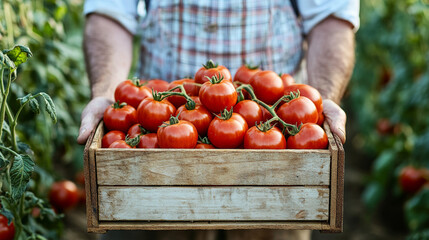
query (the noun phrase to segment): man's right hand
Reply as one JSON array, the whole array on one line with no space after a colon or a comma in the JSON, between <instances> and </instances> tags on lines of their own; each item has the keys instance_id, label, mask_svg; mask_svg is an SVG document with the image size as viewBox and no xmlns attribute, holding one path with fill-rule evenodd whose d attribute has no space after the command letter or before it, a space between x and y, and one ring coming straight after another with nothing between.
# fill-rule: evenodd
<instances>
[{"instance_id":1,"label":"man's right hand","mask_svg":"<svg viewBox=\"0 0 429 240\"><path fill-rule=\"evenodd\" d=\"M113 104L113 100L105 97L97 97L92 99L84 109L81 116L81 124L78 137L77 138L77 142L80 144L85 144L89 136L103 117L104 111L109 105Z\"/></svg>"}]
</instances>

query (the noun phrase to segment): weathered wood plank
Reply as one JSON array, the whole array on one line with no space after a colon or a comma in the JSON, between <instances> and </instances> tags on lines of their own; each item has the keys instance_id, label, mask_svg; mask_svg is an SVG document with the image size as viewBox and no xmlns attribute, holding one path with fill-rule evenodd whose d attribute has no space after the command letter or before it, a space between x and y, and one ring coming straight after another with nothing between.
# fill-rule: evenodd
<instances>
[{"instance_id":1,"label":"weathered wood plank","mask_svg":"<svg viewBox=\"0 0 429 240\"><path fill-rule=\"evenodd\" d=\"M147 150L141 149L123 151L123 149L100 149L96 152L98 184L103 185L232 185L329 185L330 175L330 150L308 150L304 151L292 150L239 150L235 149L221 150L154 149Z\"/></svg>"},{"instance_id":2,"label":"weathered wood plank","mask_svg":"<svg viewBox=\"0 0 429 240\"><path fill-rule=\"evenodd\" d=\"M141 220L164 221L203 221L207 220L216 221L287 221L291 220L302 221L309 221L313 220L326 221L329 217L329 188L320 186L316 187L191 187L105 187L99 186L99 221L126 221Z\"/></svg>"},{"instance_id":3,"label":"weathered wood plank","mask_svg":"<svg viewBox=\"0 0 429 240\"><path fill-rule=\"evenodd\" d=\"M329 149L331 153L331 180L330 184L331 188L330 207L330 221L331 227L335 227L334 226L336 222L336 213L337 197L336 199L337 191L337 170L338 152L338 148L333 135L329 127L327 122L325 120L324 127L325 131L328 137L329 145Z\"/></svg>"},{"instance_id":4,"label":"weathered wood plank","mask_svg":"<svg viewBox=\"0 0 429 240\"><path fill-rule=\"evenodd\" d=\"M272 229L295 230L305 230L309 229L314 230L325 230L330 228L329 224L325 222L260 222L197 222L127 222L105 222L101 221L98 228L89 228L88 232L104 232L110 230L214 230L221 229L225 230L242 229Z\"/></svg>"}]
</instances>

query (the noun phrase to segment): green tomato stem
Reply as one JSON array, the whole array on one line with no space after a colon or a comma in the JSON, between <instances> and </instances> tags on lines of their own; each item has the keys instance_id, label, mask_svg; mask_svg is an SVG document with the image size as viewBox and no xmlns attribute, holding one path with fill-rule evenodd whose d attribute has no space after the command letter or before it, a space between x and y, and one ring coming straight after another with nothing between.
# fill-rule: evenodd
<instances>
[{"instance_id":1,"label":"green tomato stem","mask_svg":"<svg viewBox=\"0 0 429 240\"><path fill-rule=\"evenodd\" d=\"M189 103L189 101L191 106L195 106L195 101L188 95L187 94L185 89L183 85L179 85L165 92L161 92L158 94L162 95L161 101L162 100L170 96L176 95L177 96L181 96L185 97L185 98L188 104ZM177 89L180 89L181 92L175 92L173 91ZM191 110L193 109L189 109L187 110Z\"/></svg>"},{"instance_id":2,"label":"green tomato stem","mask_svg":"<svg viewBox=\"0 0 429 240\"><path fill-rule=\"evenodd\" d=\"M14 71L10 70L9 75L9 77L8 81L7 86L2 97L3 97L2 99L0 111L0 139L2 138L3 128L3 126L2 128L5 119L6 105L7 99L9 92L11 84L11 80L12 72ZM3 81L1 85L3 86Z\"/></svg>"}]
</instances>

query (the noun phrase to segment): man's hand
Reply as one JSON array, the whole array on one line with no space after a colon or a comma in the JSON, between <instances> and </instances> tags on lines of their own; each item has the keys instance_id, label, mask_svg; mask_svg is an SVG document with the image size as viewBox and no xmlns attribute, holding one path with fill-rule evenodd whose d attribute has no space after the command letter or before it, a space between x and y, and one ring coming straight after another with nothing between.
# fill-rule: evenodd
<instances>
[{"instance_id":1,"label":"man's hand","mask_svg":"<svg viewBox=\"0 0 429 240\"><path fill-rule=\"evenodd\" d=\"M345 132L346 118L347 118L345 113L336 103L331 100L327 99L328 100L323 100L323 110L325 117L325 119L328 123L331 129L332 133L338 136L342 142L344 144L346 140L346 130Z\"/></svg>"},{"instance_id":2,"label":"man's hand","mask_svg":"<svg viewBox=\"0 0 429 240\"><path fill-rule=\"evenodd\" d=\"M96 127L102 118L106 108L113 103L113 100L103 97L96 97L90 101L83 111L81 117L81 124L77 141L80 144L85 144L88 138L91 133Z\"/></svg>"}]
</instances>

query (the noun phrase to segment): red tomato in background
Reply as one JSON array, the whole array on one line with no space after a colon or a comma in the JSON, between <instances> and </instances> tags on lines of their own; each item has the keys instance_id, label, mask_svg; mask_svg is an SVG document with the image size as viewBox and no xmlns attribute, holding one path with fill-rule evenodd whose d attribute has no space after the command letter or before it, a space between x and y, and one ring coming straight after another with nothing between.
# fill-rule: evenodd
<instances>
[{"instance_id":1,"label":"red tomato in background","mask_svg":"<svg viewBox=\"0 0 429 240\"><path fill-rule=\"evenodd\" d=\"M159 148L157 141L157 137L156 133L150 133L139 124L134 124L128 131L128 135L130 138L134 138L140 135L140 140L138 144L135 146L138 148Z\"/></svg>"},{"instance_id":2,"label":"red tomato in background","mask_svg":"<svg viewBox=\"0 0 429 240\"><path fill-rule=\"evenodd\" d=\"M222 119L216 116L212 121L209 126L207 135L211 143L217 148L236 148L242 144L244 139L244 136L248 128L247 124L244 118L240 115L236 113L232 113L230 118Z\"/></svg>"},{"instance_id":3,"label":"red tomato in background","mask_svg":"<svg viewBox=\"0 0 429 240\"><path fill-rule=\"evenodd\" d=\"M5 240L12 240L14 239L15 231L14 223L12 221L9 226L8 223L8 221L6 217L4 215L0 214L0 239Z\"/></svg>"},{"instance_id":4,"label":"red tomato in background","mask_svg":"<svg viewBox=\"0 0 429 240\"><path fill-rule=\"evenodd\" d=\"M137 110L137 115L138 121L142 127L151 132L157 132L158 127L162 125L164 121L166 121L175 113L176 109L173 104L171 104L167 99L161 100L163 101L158 101L154 99L144 99L140 104Z\"/></svg>"},{"instance_id":5,"label":"red tomato in background","mask_svg":"<svg viewBox=\"0 0 429 240\"><path fill-rule=\"evenodd\" d=\"M305 97L300 97L291 100L285 103L280 106L276 112L279 118L289 124L298 125L302 123L318 123L318 113L316 107L312 101Z\"/></svg>"},{"instance_id":6,"label":"red tomato in background","mask_svg":"<svg viewBox=\"0 0 429 240\"><path fill-rule=\"evenodd\" d=\"M268 130L262 131L255 126L252 126L246 133L244 137L244 148L247 149L286 149L287 144L284 136L278 128L274 127Z\"/></svg>"},{"instance_id":7,"label":"red tomato in background","mask_svg":"<svg viewBox=\"0 0 429 240\"><path fill-rule=\"evenodd\" d=\"M51 188L49 194L49 200L52 206L56 209L62 211L68 210L74 207L79 201L79 194L77 186L72 182L67 180L56 182L51 186Z\"/></svg>"},{"instance_id":8,"label":"red tomato in background","mask_svg":"<svg viewBox=\"0 0 429 240\"><path fill-rule=\"evenodd\" d=\"M177 80L170 83L168 89L171 89L182 84L185 89L185 92L190 96L194 96L198 95L198 88L195 84L194 86L195 81L192 79L180 79L182 80ZM171 96L167 98L169 102L170 102L177 108L186 103L186 98L181 96ZM173 91L176 92L181 92L179 91L181 90L177 89Z\"/></svg>"},{"instance_id":9,"label":"red tomato in background","mask_svg":"<svg viewBox=\"0 0 429 240\"><path fill-rule=\"evenodd\" d=\"M260 105L259 105L263 113L263 120L261 121L265 121L264 122L272 118L273 117L271 113L264 107ZM272 107L270 104L269 107Z\"/></svg>"},{"instance_id":10,"label":"red tomato in background","mask_svg":"<svg viewBox=\"0 0 429 240\"><path fill-rule=\"evenodd\" d=\"M110 131L103 136L102 141L102 148L108 148L114 141L119 140L125 140L125 135L122 131L116 130L112 130L114 131Z\"/></svg>"},{"instance_id":11,"label":"red tomato in background","mask_svg":"<svg viewBox=\"0 0 429 240\"><path fill-rule=\"evenodd\" d=\"M136 148L131 146L124 140L116 140L116 141L112 143L109 147L110 148Z\"/></svg>"},{"instance_id":12,"label":"red tomato in background","mask_svg":"<svg viewBox=\"0 0 429 240\"><path fill-rule=\"evenodd\" d=\"M280 76L282 80L285 87L290 85L295 84L295 80L294 79L290 74L284 73L282 74L280 75L282 76Z\"/></svg>"},{"instance_id":13,"label":"red tomato in background","mask_svg":"<svg viewBox=\"0 0 429 240\"><path fill-rule=\"evenodd\" d=\"M225 109L225 108L229 110L236 104L237 100L237 93L234 86L231 81L223 80L217 83L207 82L203 84L200 90L199 95L200 100L203 105L210 111L215 113L219 113Z\"/></svg>"},{"instance_id":14,"label":"red tomato in background","mask_svg":"<svg viewBox=\"0 0 429 240\"><path fill-rule=\"evenodd\" d=\"M323 112L320 112L318 118L317 124L320 126L322 126L325 120L325 116Z\"/></svg>"},{"instance_id":15,"label":"red tomato in background","mask_svg":"<svg viewBox=\"0 0 429 240\"><path fill-rule=\"evenodd\" d=\"M139 80L126 80L118 84L115 90L114 97L115 97L115 101L124 102L125 102L135 108L137 108L140 103L144 98L148 97L152 98L152 90L147 87L141 84Z\"/></svg>"},{"instance_id":16,"label":"red tomato in background","mask_svg":"<svg viewBox=\"0 0 429 240\"><path fill-rule=\"evenodd\" d=\"M399 182L402 190L408 193L413 194L419 191L422 187L428 180L424 178L423 172L419 169L417 169L412 166L405 166L401 171L399 177Z\"/></svg>"},{"instance_id":17,"label":"red tomato in background","mask_svg":"<svg viewBox=\"0 0 429 240\"><path fill-rule=\"evenodd\" d=\"M196 144L195 149L216 149L213 145L209 144L201 143L197 143L197 146Z\"/></svg>"},{"instance_id":18,"label":"red tomato in background","mask_svg":"<svg viewBox=\"0 0 429 240\"><path fill-rule=\"evenodd\" d=\"M160 127L157 132L158 142L160 148L195 148L198 140L198 134L197 130L193 124L185 120L178 120L173 124L167 122L165 123L170 125Z\"/></svg>"},{"instance_id":19,"label":"red tomato in background","mask_svg":"<svg viewBox=\"0 0 429 240\"><path fill-rule=\"evenodd\" d=\"M303 84L291 84L293 85L286 86L284 90L284 94L289 96L290 92L297 92L298 89L300 93L300 96L306 97L312 101L316 107L319 113L323 112L323 105L322 98L318 90L313 87L309 85Z\"/></svg>"},{"instance_id":20,"label":"red tomato in background","mask_svg":"<svg viewBox=\"0 0 429 240\"><path fill-rule=\"evenodd\" d=\"M185 120L190 122L194 125L197 130L197 131L200 136L204 136L207 134L207 130L211 121L212 121L212 114L202 105L196 105L194 109L190 110L187 109L185 105L183 105L177 109L175 115L178 116L179 120Z\"/></svg>"},{"instance_id":21,"label":"red tomato in background","mask_svg":"<svg viewBox=\"0 0 429 240\"><path fill-rule=\"evenodd\" d=\"M202 104L198 96L190 96L193 101L194 99L195 104L198 105L202 105Z\"/></svg>"},{"instance_id":22,"label":"red tomato in background","mask_svg":"<svg viewBox=\"0 0 429 240\"><path fill-rule=\"evenodd\" d=\"M211 78L216 75L217 76L220 74L225 79L223 80L232 81L232 79L230 71L224 66L216 64L211 60L210 60L197 71L194 77L195 82L198 83L202 84L209 81L207 77Z\"/></svg>"},{"instance_id":23,"label":"red tomato in background","mask_svg":"<svg viewBox=\"0 0 429 240\"><path fill-rule=\"evenodd\" d=\"M244 100L239 102L233 107L233 112L240 114L246 121L249 127L256 126L254 125L263 121L263 112L260 105L255 102L251 100Z\"/></svg>"},{"instance_id":24,"label":"red tomato in background","mask_svg":"<svg viewBox=\"0 0 429 240\"><path fill-rule=\"evenodd\" d=\"M149 80L145 85L145 86L158 92L163 92L168 90L169 83L166 81L158 79L152 79L154 80Z\"/></svg>"},{"instance_id":25,"label":"red tomato in background","mask_svg":"<svg viewBox=\"0 0 429 240\"><path fill-rule=\"evenodd\" d=\"M289 136L287 140L288 148L291 149L326 149L328 145L328 139L326 134L324 130L318 125L314 123L306 123L302 125L300 130L297 134Z\"/></svg>"},{"instance_id":26,"label":"red tomato in background","mask_svg":"<svg viewBox=\"0 0 429 240\"><path fill-rule=\"evenodd\" d=\"M273 104L280 98L284 95L284 87L282 79L275 72L271 71L262 71L255 73L249 84L253 87L255 95L258 99L268 104Z\"/></svg>"},{"instance_id":27,"label":"red tomato in background","mask_svg":"<svg viewBox=\"0 0 429 240\"><path fill-rule=\"evenodd\" d=\"M130 127L137 122L137 113L134 107L127 105L124 103L119 104L118 101L110 106L105 110L103 118L104 122L105 125L108 130L118 130L123 132L127 132L128 128Z\"/></svg>"},{"instance_id":28,"label":"red tomato in background","mask_svg":"<svg viewBox=\"0 0 429 240\"><path fill-rule=\"evenodd\" d=\"M246 84L250 84L250 81L253 76L258 72L261 71L257 66L244 65L239 68L234 76L234 82L238 81L239 82Z\"/></svg>"}]
</instances>

